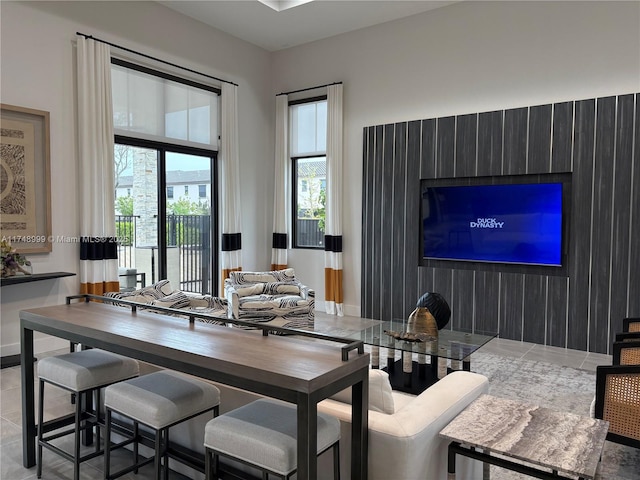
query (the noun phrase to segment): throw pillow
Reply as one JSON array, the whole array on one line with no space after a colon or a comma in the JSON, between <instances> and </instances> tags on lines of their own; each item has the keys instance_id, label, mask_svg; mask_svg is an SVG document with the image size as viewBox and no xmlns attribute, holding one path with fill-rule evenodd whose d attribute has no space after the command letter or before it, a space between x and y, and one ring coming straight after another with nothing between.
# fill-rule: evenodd
<instances>
[{"instance_id":1,"label":"throw pillow","mask_svg":"<svg viewBox=\"0 0 640 480\"><path fill-rule=\"evenodd\" d=\"M264 288L265 284L263 283L256 283L256 284L245 286L247 287L239 288L235 291L237 291L239 297L244 297L248 296L259 295L263 293Z\"/></svg>"},{"instance_id":2,"label":"throw pillow","mask_svg":"<svg viewBox=\"0 0 640 480\"><path fill-rule=\"evenodd\" d=\"M372 368L369 372L369 410L387 414L394 414L394 404L391 385L387 373L382 370ZM343 403L352 404L351 386L330 397L331 399L339 401Z\"/></svg>"},{"instance_id":3,"label":"throw pillow","mask_svg":"<svg viewBox=\"0 0 640 480\"><path fill-rule=\"evenodd\" d=\"M264 285L263 294L274 295L299 295L300 291L299 285L285 282L274 282L265 284Z\"/></svg>"},{"instance_id":4,"label":"throw pillow","mask_svg":"<svg viewBox=\"0 0 640 480\"><path fill-rule=\"evenodd\" d=\"M188 296L181 291L177 290L170 294L160 299L157 299L152 302L151 301L151 305L159 306L169 308L179 309L188 308L190 305L190 301Z\"/></svg>"},{"instance_id":5,"label":"throw pillow","mask_svg":"<svg viewBox=\"0 0 640 480\"><path fill-rule=\"evenodd\" d=\"M236 271L229 272L229 278L234 284L238 284L280 282L290 282L295 281L295 272L293 268L290 268L281 270L258 272Z\"/></svg>"}]
</instances>

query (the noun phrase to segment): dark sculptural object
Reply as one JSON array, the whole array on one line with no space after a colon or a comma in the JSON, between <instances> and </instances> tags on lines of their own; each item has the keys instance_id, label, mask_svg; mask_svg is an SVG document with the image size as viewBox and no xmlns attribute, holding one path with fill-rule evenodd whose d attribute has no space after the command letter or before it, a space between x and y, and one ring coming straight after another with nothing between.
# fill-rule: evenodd
<instances>
[{"instance_id":1,"label":"dark sculptural object","mask_svg":"<svg viewBox=\"0 0 640 480\"><path fill-rule=\"evenodd\" d=\"M447 302L441 294L433 292L427 292L418 299L416 306L418 308L427 308L432 314L436 321L438 329L442 329L449 322L451 311Z\"/></svg>"},{"instance_id":2,"label":"dark sculptural object","mask_svg":"<svg viewBox=\"0 0 640 480\"><path fill-rule=\"evenodd\" d=\"M443 328L448 322L450 318L450 307L442 295L434 292L428 292L421 296L417 303L416 308L409 316L406 330L410 333L425 333L430 336L436 338L438 337L438 330Z\"/></svg>"}]
</instances>

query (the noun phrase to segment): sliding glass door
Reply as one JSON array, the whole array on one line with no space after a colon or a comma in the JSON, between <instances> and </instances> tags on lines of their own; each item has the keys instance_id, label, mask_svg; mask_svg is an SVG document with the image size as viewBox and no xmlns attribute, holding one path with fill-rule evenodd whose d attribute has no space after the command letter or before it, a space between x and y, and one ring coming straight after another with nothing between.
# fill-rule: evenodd
<instances>
[{"instance_id":1,"label":"sliding glass door","mask_svg":"<svg viewBox=\"0 0 640 480\"><path fill-rule=\"evenodd\" d=\"M119 242L119 259L121 289L133 289L165 279L170 280L173 289L203 294L217 291L217 220L217 197L215 185L215 152L201 151L195 149L124 138L118 138L115 148L116 230Z\"/></svg>"}]
</instances>

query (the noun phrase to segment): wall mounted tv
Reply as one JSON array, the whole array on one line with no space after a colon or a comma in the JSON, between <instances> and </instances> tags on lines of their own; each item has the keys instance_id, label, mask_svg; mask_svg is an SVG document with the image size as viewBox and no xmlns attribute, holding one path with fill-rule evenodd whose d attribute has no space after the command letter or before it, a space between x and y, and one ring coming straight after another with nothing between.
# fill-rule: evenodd
<instances>
[{"instance_id":1,"label":"wall mounted tv","mask_svg":"<svg viewBox=\"0 0 640 480\"><path fill-rule=\"evenodd\" d=\"M549 174L494 177L477 177L421 180L422 266L429 260L434 260L557 267L561 267L565 264L568 232L567 228L568 206L570 202L570 174Z\"/></svg>"}]
</instances>

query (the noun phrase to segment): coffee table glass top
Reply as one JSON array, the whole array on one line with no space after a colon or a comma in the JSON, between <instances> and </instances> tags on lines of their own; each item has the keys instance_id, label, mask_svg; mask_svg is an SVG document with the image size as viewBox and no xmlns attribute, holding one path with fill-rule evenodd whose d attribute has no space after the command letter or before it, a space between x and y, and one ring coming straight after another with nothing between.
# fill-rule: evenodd
<instances>
[{"instance_id":1,"label":"coffee table glass top","mask_svg":"<svg viewBox=\"0 0 640 480\"><path fill-rule=\"evenodd\" d=\"M509 399L483 395L473 402L440 432L440 436L454 442L475 447L484 451L506 456L568 474L590 479L594 478L608 430L608 422L588 417L523 403Z\"/></svg>"},{"instance_id":2,"label":"coffee table glass top","mask_svg":"<svg viewBox=\"0 0 640 480\"><path fill-rule=\"evenodd\" d=\"M448 358L453 359L463 360L498 335L494 332L468 332L453 330L446 327L439 331L437 340L431 340L427 338L421 342L397 339L384 332L407 332L407 319L396 319L389 321L363 319L359 322L351 320L332 325L317 321L313 328L314 332L336 337L350 339L355 341L360 340L368 345Z\"/></svg>"}]
</instances>

